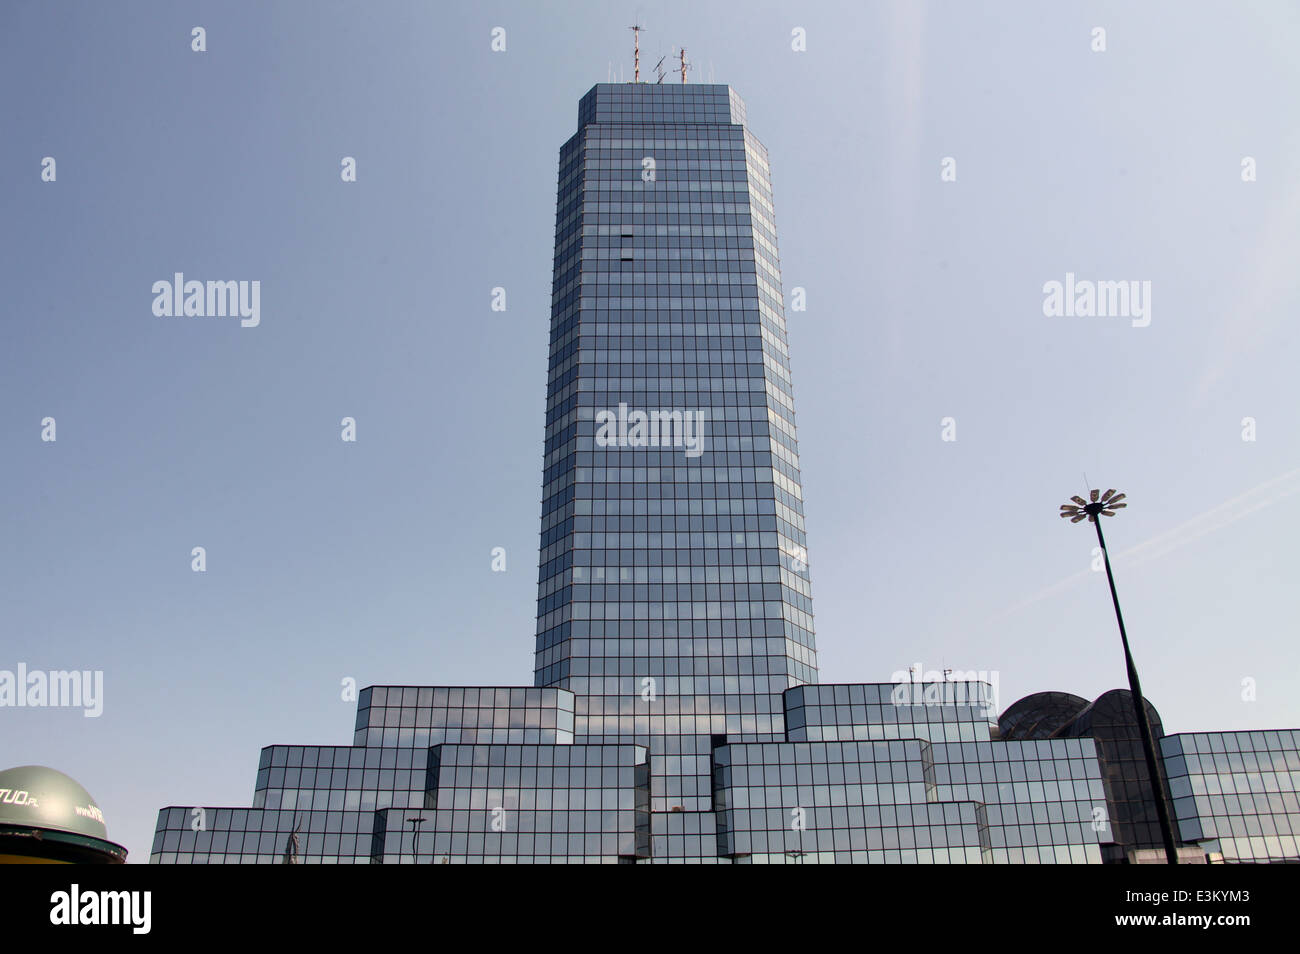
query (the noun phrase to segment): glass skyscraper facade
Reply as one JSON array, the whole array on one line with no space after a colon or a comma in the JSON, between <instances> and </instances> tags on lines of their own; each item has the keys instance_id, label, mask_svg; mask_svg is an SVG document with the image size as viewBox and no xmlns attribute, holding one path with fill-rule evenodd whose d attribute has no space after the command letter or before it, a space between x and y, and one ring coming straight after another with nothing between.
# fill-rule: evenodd
<instances>
[{"instance_id":1,"label":"glass skyscraper facade","mask_svg":"<svg viewBox=\"0 0 1300 954\"><path fill-rule=\"evenodd\" d=\"M160 810L151 857L155 863L1098 863L1115 839L1109 793L1116 790L1092 735L1035 734L1040 717L1012 720L1022 734L1005 738L986 683L827 685L818 682L802 495L772 187L766 150L747 128L744 103L727 85L597 84L579 103L577 132L560 148L533 687L373 686L361 691L352 746L269 746L262 751L251 808L172 806ZM1162 740L1185 842L1212 837L1229 860L1295 857L1295 840L1272 836L1299 827L1295 733L1250 733L1250 756L1236 743L1243 776L1230 756L1220 767L1214 741L1175 736ZM1252 776L1267 757L1268 780Z\"/></svg>"},{"instance_id":2,"label":"glass skyscraper facade","mask_svg":"<svg viewBox=\"0 0 1300 954\"><path fill-rule=\"evenodd\" d=\"M708 810L710 736L779 740L783 731L782 691L817 678L798 453L771 183L766 149L746 128L744 104L724 85L599 84L581 99L577 133L560 149L547 408L535 678L537 685L566 688L577 696L576 732L590 739L646 745L650 753L654 809Z\"/></svg>"}]
</instances>

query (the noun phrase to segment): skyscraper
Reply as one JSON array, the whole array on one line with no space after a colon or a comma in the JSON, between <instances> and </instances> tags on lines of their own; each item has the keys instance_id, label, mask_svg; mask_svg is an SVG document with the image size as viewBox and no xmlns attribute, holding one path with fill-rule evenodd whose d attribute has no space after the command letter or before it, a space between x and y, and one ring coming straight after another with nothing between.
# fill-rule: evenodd
<instances>
[{"instance_id":1,"label":"skyscraper","mask_svg":"<svg viewBox=\"0 0 1300 954\"><path fill-rule=\"evenodd\" d=\"M1093 737L1000 738L993 687L985 681L818 685L802 498L771 183L765 149L746 129L743 103L728 86L598 84L580 100L577 132L560 151L533 687L371 686L360 691L351 746L275 745L262 749L251 808L172 806L160 810L150 861L161 863L691 862L696 863L1098 863L1116 835ZM1299 730L1162 738L1182 840L1236 860L1300 858ZM1267 799L1226 801L1216 793L1264 786Z\"/></svg>"},{"instance_id":2,"label":"skyscraper","mask_svg":"<svg viewBox=\"0 0 1300 954\"><path fill-rule=\"evenodd\" d=\"M654 809L708 810L710 735L760 740L784 738L782 692L817 677L797 443L771 180L766 150L746 127L743 102L727 85L598 84L580 100L577 133L560 149L544 468L535 684L564 687L577 696L576 732L589 738L650 746Z\"/></svg>"}]
</instances>

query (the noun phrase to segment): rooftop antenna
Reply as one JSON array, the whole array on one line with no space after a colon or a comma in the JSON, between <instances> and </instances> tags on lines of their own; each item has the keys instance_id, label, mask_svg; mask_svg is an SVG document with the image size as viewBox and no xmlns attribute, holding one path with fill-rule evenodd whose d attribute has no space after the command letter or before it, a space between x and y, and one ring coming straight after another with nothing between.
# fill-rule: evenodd
<instances>
[{"instance_id":1,"label":"rooftop antenna","mask_svg":"<svg viewBox=\"0 0 1300 954\"><path fill-rule=\"evenodd\" d=\"M634 82L639 84L639 33L644 29L637 24L629 28L634 32Z\"/></svg>"},{"instance_id":2,"label":"rooftop antenna","mask_svg":"<svg viewBox=\"0 0 1300 954\"><path fill-rule=\"evenodd\" d=\"M687 81L687 74L688 64L686 58L686 51L684 47L680 49L680 61L681 81L684 86Z\"/></svg>"},{"instance_id":3,"label":"rooftop antenna","mask_svg":"<svg viewBox=\"0 0 1300 954\"><path fill-rule=\"evenodd\" d=\"M655 67L655 71L657 75L656 84L661 84L666 74L663 68L663 64L666 58L666 55L661 57Z\"/></svg>"}]
</instances>

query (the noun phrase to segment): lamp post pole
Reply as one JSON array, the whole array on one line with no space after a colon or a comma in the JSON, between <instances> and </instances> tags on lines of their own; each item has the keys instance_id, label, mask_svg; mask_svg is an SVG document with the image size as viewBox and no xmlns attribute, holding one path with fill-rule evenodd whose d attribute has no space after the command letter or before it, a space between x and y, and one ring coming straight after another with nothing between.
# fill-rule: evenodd
<instances>
[{"instance_id":1,"label":"lamp post pole","mask_svg":"<svg viewBox=\"0 0 1300 954\"><path fill-rule=\"evenodd\" d=\"M1090 502L1078 497L1072 498L1078 506L1062 505L1060 516L1071 517L1072 524L1086 518L1095 524L1123 646L1130 689L1164 845L1167 863L1178 864L1176 843L1164 793L1164 787L1155 750L1154 741L1137 670L1131 654L1100 520L1101 515L1114 516L1115 510L1125 508L1127 504L1118 502L1127 495L1108 490L1103 497L1095 489L1090 492Z\"/></svg>"}]
</instances>

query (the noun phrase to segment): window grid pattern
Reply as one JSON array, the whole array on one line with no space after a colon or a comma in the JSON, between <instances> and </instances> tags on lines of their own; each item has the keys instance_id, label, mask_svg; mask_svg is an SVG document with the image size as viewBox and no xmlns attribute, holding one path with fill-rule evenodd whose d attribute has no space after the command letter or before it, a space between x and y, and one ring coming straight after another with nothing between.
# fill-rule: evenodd
<instances>
[{"instance_id":1,"label":"window grid pattern","mask_svg":"<svg viewBox=\"0 0 1300 954\"><path fill-rule=\"evenodd\" d=\"M172 864L283 864L289 855L296 857L296 863L333 864L371 864L375 812L315 811L285 811L239 808L206 808L200 817L193 808L169 807L160 812L150 859L151 863ZM296 830L296 852L292 844Z\"/></svg>"},{"instance_id":2,"label":"window grid pattern","mask_svg":"<svg viewBox=\"0 0 1300 954\"><path fill-rule=\"evenodd\" d=\"M903 862L980 863L980 841L974 803L931 804L926 795L935 787L925 742L911 740L891 742L805 743L754 743L719 746L714 753L715 810L719 820L719 852L743 863L874 863Z\"/></svg>"},{"instance_id":3,"label":"window grid pattern","mask_svg":"<svg viewBox=\"0 0 1300 954\"><path fill-rule=\"evenodd\" d=\"M972 801L981 804L981 841L987 863L1100 863L1100 843L1110 840L1107 801L1093 740L1084 738L1033 741L937 743L929 746L934 765L935 790L932 796L939 801Z\"/></svg>"},{"instance_id":4,"label":"window grid pattern","mask_svg":"<svg viewBox=\"0 0 1300 954\"><path fill-rule=\"evenodd\" d=\"M427 826L407 826L411 812L390 811L384 861L392 864L406 858L435 863L598 863L612 859L632 859L649 856L649 788L645 748L639 746L609 745L538 746L516 745L442 745L430 749L424 817L431 821ZM421 827L418 847L413 830Z\"/></svg>"},{"instance_id":5,"label":"window grid pattern","mask_svg":"<svg viewBox=\"0 0 1300 954\"><path fill-rule=\"evenodd\" d=\"M487 687L437 687L391 686L367 688L359 695L354 744L360 746L408 747L422 749L444 742L470 744L567 744L573 742L575 701L572 692L555 688Z\"/></svg>"},{"instance_id":6,"label":"window grid pattern","mask_svg":"<svg viewBox=\"0 0 1300 954\"><path fill-rule=\"evenodd\" d=\"M790 741L830 741L920 739L932 742L978 741L995 737L996 718L991 686L981 682L949 682L941 683L849 684L818 684L795 687L786 693L787 733Z\"/></svg>"},{"instance_id":7,"label":"window grid pattern","mask_svg":"<svg viewBox=\"0 0 1300 954\"><path fill-rule=\"evenodd\" d=\"M427 750L400 748L305 746L270 746L262 750L253 804L257 808L308 811L318 810L371 811L395 805L403 806L423 804Z\"/></svg>"},{"instance_id":8,"label":"window grid pattern","mask_svg":"<svg viewBox=\"0 0 1300 954\"><path fill-rule=\"evenodd\" d=\"M784 738L782 692L817 676L790 369L768 159L763 145L746 130L743 102L725 85L598 84L579 103L579 131L560 152L539 574L535 680L538 685L565 687L578 695L574 736L581 740L646 744L652 755L652 803L657 811L701 812L710 809L709 736ZM702 415L696 455L684 443L611 442L600 436L604 411Z\"/></svg>"},{"instance_id":9,"label":"window grid pattern","mask_svg":"<svg viewBox=\"0 0 1300 954\"><path fill-rule=\"evenodd\" d=\"M1209 852L1219 852L1226 863L1300 862L1300 729L1176 734L1159 740L1180 836L1185 841L1198 843Z\"/></svg>"},{"instance_id":10,"label":"window grid pattern","mask_svg":"<svg viewBox=\"0 0 1300 954\"><path fill-rule=\"evenodd\" d=\"M1095 822L1104 817L1105 797L1091 739L1033 743L972 742L932 744L922 741L745 744L719 746L714 752L715 809L719 818L719 851L725 855L760 863L1009 863L1098 863L1104 828Z\"/></svg>"}]
</instances>

